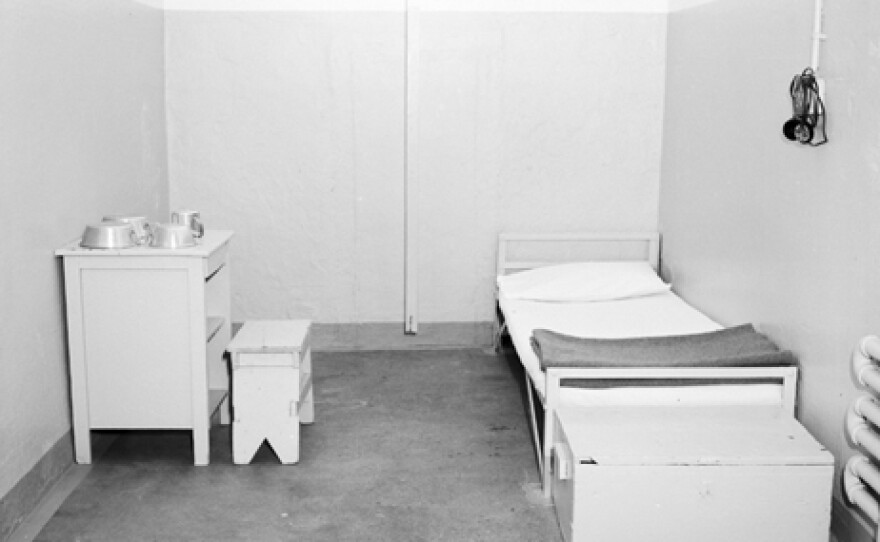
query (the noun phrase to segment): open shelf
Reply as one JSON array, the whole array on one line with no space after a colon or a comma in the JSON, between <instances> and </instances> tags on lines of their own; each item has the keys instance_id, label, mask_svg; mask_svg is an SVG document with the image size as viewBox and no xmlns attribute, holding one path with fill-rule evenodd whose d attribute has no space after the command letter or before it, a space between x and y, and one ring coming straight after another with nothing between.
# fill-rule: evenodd
<instances>
[{"instance_id":1,"label":"open shelf","mask_svg":"<svg viewBox=\"0 0 880 542\"><path fill-rule=\"evenodd\" d=\"M224 323L224 318L220 317L213 317L209 316L206 320L206 339L209 343L211 340L222 327Z\"/></svg>"},{"instance_id":2,"label":"open shelf","mask_svg":"<svg viewBox=\"0 0 880 542\"><path fill-rule=\"evenodd\" d=\"M208 410L209 416L214 414L217 410L227 395L228 394L227 390L215 390L213 389L208 391Z\"/></svg>"}]
</instances>

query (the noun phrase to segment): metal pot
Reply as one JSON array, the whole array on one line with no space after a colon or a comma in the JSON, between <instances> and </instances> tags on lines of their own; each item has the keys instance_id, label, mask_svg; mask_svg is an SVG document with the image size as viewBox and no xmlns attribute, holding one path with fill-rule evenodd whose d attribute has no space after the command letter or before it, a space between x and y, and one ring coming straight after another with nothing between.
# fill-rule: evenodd
<instances>
[{"instance_id":1,"label":"metal pot","mask_svg":"<svg viewBox=\"0 0 880 542\"><path fill-rule=\"evenodd\" d=\"M182 248L194 246L196 243L192 231L188 225L167 223L161 223L155 225L150 246L160 248Z\"/></svg>"},{"instance_id":2,"label":"metal pot","mask_svg":"<svg viewBox=\"0 0 880 542\"><path fill-rule=\"evenodd\" d=\"M138 245L145 245L149 243L152 237L152 229L150 224L144 216L128 215L108 215L103 217L103 221L108 222L122 222L130 224L134 230Z\"/></svg>"},{"instance_id":3,"label":"metal pot","mask_svg":"<svg viewBox=\"0 0 880 542\"><path fill-rule=\"evenodd\" d=\"M119 248L128 248L137 245L137 238L134 230L131 224L119 221L105 221L100 223L88 225L83 234L80 245L87 248L100 248L104 249Z\"/></svg>"}]
</instances>

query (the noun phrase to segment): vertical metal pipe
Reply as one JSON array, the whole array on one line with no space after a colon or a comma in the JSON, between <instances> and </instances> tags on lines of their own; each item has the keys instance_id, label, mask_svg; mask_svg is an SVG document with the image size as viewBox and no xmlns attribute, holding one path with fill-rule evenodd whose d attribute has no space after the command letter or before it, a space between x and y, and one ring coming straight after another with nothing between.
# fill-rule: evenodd
<instances>
[{"instance_id":1,"label":"vertical metal pipe","mask_svg":"<svg viewBox=\"0 0 880 542\"><path fill-rule=\"evenodd\" d=\"M819 63L819 55L821 42L827 37L823 32L824 4L824 0L815 0L813 36L811 62L811 67L814 73L818 73Z\"/></svg>"},{"instance_id":2,"label":"vertical metal pipe","mask_svg":"<svg viewBox=\"0 0 880 542\"><path fill-rule=\"evenodd\" d=\"M405 244L404 267L404 328L406 334L416 334L418 330L418 315L417 308L418 286L418 221L419 209L418 192L419 170L418 165L419 155L418 150L419 128L418 94L420 51L420 0L406 0L404 16L405 54L404 80L405 90L404 104L405 124L404 163L405 202L404 219L404 240Z\"/></svg>"}]
</instances>

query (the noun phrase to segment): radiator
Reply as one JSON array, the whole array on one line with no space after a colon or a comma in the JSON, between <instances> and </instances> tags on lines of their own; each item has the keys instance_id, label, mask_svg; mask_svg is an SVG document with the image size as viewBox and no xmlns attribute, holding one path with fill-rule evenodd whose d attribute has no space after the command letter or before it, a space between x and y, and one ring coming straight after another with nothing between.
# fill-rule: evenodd
<instances>
[{"instance_id":1,"label":"radiator","mask_svg":"<svg viewBox=\"0 0 880 542\"><path fill-rule=\"evenodd\" d=\"M880 458L880 413L880 366L880 337L871 335L863 338L853 352L852 361L852 370L857 380L867 391L853 400L846 416L846 430L853 443L868 455L858 454L849 460L843 470L843 489L846 499L860 510L876 525L880 519L880 507L877 497L880 492L880 469L876 466ZM880 532L875 540L880 541Z\"/></svg>"}]
</instances>

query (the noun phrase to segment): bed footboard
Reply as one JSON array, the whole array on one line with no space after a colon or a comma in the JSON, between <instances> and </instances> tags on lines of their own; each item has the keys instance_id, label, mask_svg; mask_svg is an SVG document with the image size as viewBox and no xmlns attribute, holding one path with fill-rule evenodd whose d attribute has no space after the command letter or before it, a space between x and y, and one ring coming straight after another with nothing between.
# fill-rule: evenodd
<instances>
[{"instance_id":1,"label":"bed footboard","mask_svg":"<svg viewBox=\"0 0 880 542\"><path fill-rule=\"evenodd\" d=\"M765 367L624 367L618 368L604 367L584 368L580 367L550 368L546 370L546 406L550 407L559 404L559 394L565 380L614 381L638 380L663 381L715 381L722 384L726 381L743 383L754 382L775 382L781 387L781 402L779 406L790 415L795 416L797 381L798 368L794 366L771 366Z\"/></svg>"}]
</instances>

